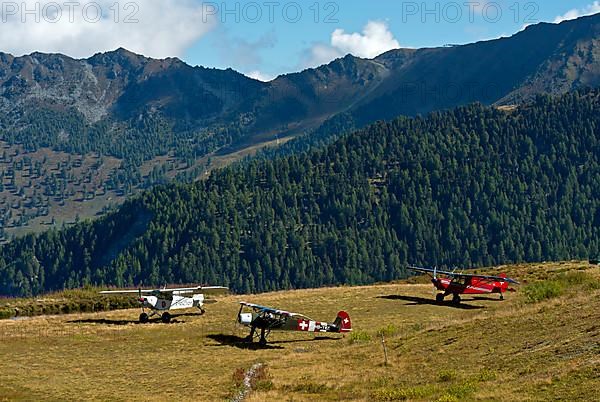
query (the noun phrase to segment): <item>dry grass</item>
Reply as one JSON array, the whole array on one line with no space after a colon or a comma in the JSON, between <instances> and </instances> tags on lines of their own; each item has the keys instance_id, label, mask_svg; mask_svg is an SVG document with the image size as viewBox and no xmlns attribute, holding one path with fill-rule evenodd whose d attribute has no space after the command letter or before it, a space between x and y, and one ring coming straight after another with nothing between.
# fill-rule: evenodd
<instances>
[{"instance_id":1,"label":"dry grass","mask_svg":"<svg viewBox=\"0 0 600 402\"><path fill-rule=\"evenodd\" d=\"M536 303L527 303L523 292L509 295L507 300L465 298L463 309L432 304L433 293L430 284L403 284L281 292L254 296L229 296L209 306L206 316L180 316L172 325L152 324L143 326L134 323L138 313L134 310L105 313L34 318L20 321L0 321L0 373L0 399L59 400L227 400L236 394L236 374L258 362L268 365L270 385L250 394L248 401L287 400L291 401L326 400L386 401L399 400L439 401L472 400L498 401L513 400L594 400L600 385L600 291L574 284L559 296ZM269 349L255 350L230 341L238 332L234 321L240 299L302 312L317 319L332 320L340 308L350 312L355 330L368 335L354 339L335 334L321 338L299 333L273 333ZM505 267L506 272L530 283L572 271L584 272L591 277L600 278L600 270L585 263L573 262ZM383 332L387 338L389 365L384 364L379 334Z\"/></svg>"}]
</instances>

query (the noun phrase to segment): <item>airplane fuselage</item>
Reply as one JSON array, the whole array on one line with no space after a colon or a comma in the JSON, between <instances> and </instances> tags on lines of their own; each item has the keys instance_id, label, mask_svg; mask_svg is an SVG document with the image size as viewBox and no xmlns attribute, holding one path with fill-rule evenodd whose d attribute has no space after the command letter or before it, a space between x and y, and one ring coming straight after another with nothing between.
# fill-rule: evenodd
<instances>
[{"instance_id":1,"label":"airplane fuselage","mask_svg":"<svg viewBox=\"0 0 600 402\"><path fill-rule=\"evenodd\" d=\"M494 294L492 293L500 294L505 293L508 289L508 282L498 281L483 281L476 278L465 278L461 281L453 280L449 278L438 278L432 280L433 285L439 290L444 292L446 295L453 294L455 295L460 294Z\"/></svg>"},{"instance_id":2,"label":"airplane fuselage","mask_svg":"<svg viewBox=\"0 0 600 402\"><path fill-rule=\"evenodd\" d=\"M204 294L198 294L188 297L174 294L168 297L154 296L153 295L140 297L139 301L142 306L143 307L159 311L164 311L193 308L194 307L201 308L204 302Z\"/></svg>"},{"instance_id":3,"label":"airplane fuselage","mask_svg":"<svg viewBox=\"0 0 600 402\"><path fill-rule=\"evenodd\" d=\"M274 315L262 315L255 313L240 313L237 320L243 325L260 329L291 331L314 332L340 332L340 329L330 323L311 320L305 318L285 317L281 317Z\"/></svg>"},{"instance_id":4,"label":"airplane fuselage","mask_svg":"<svg viewBox=\"0 0 600 402\"><path fill-rule=\"evenodd\" d=\"M344 311L340 311L333 323L323 322L313 320L303 315L243 302L241 302L240 310L238 314L237 321L241 324L251 328L250 334L246 339L248 342L253 340L257 330L260 330L260 338L259 343L265 345L267 341L266 338L269 332L273 330L288 331L313 332L325 332L344 333L352 331L352 327L349 315ZM244 308L252 309L252 312L244 312Z\"/></svg>"}]
</instances>

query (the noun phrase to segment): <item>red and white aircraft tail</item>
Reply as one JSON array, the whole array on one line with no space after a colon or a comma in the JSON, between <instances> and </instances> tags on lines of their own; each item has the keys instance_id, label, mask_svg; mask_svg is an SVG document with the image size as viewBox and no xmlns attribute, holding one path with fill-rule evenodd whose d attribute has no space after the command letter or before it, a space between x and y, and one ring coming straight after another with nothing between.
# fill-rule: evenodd
<instances>
[{"instance_id":1,"label":"red and white aircraft tail","mask_svg":"<svg viewBox=\"0 0 600 402\"><path fill-rule=\"evenodd\" d=\"M344 311L340 311L337 316L333 324L338 330L338 332L348 332L352 331L352 326L350 318L348 313Z\"/></svg>"}]
</instances>

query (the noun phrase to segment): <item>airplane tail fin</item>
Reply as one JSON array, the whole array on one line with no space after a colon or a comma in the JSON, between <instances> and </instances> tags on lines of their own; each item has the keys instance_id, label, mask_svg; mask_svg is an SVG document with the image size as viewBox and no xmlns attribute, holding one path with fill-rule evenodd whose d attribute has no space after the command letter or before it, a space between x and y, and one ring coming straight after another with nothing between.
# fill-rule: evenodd
<instances>
[{"instance_id":1,"label":"airplane tail fin","mask_svg":"<svg viewBox=\"0 0 600 402\"><path fill-rule=\"evenodd\" d=\"M514 292L515 290L511 288L509 288L509 283L507 282L499 282L498 284L500 288L500 292L512 291ZM498 277L503 278L508 278L506 274L504 273L500 273L498 276Z\"/></svg>"},{"instance_id":2,"label":"airplane tail fin","mask_svg":"<svg viewBox=\"0 0 600 402\"><path fill-rule=\"evenodd\" d=\"M340 311L337 316L333 324L338 330L338 332L348 332L352 331L352 327L350 318L348 313L344 311Z\"/></svg>"}]
</instances>

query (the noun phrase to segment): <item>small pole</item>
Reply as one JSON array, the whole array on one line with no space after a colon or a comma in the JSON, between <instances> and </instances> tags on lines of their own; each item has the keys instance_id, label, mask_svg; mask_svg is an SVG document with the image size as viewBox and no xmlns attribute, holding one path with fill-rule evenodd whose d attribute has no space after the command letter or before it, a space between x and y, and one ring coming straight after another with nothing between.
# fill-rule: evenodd
<instances>
[{"instance_id":1,"label":"small pole","mask_svg":"<svg viewBox=\"0 0 600 402\"><path fill-rule=\"evenodd\" d=\"M384 353L385 363L384 363L386 367L388 364L388 357L386 344L385 339L383 332L381 334L381 341Z\"/></svg>"}]
</instances>

